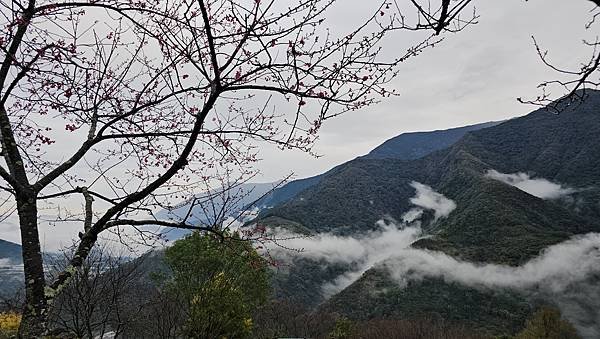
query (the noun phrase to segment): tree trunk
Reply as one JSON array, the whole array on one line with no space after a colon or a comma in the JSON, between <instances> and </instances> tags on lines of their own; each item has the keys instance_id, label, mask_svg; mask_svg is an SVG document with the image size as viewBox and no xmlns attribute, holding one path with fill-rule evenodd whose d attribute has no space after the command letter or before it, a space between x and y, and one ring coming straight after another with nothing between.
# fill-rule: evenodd
<instances>
[{"instance_id":1,"label":"tree trunk","mask_svg":"<svg viewBox=\"0 0 600 339\"><path fill-rule=\"evenodd\" d=\"M35 194L16 194L17 206L20 224L25 281L26 295L22 321L19 330L19 338L38 338L43 335L47 327L47 304L44 291L45 285L45 280L42 255L40 247L37 219L37 208Z\"/></svg>"}]
</instances>

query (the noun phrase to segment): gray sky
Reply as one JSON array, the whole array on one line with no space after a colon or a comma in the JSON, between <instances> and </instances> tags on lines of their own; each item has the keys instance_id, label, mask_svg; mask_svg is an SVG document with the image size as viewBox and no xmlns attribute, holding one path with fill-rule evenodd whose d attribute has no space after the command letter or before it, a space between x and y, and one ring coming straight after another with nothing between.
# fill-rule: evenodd
<instances>
[{"instance_id":1,"label":"gray sky","mask_svg":"<svg viewBox=\"0 0 600 339\"><path fill-rule=\"evenodd\" d=\"M501 1L475 0L480 18L479 23L457 34L447 36L444 42L403 64L399 77L390 85L401 94L397 97L387 98L380 104L327 121L320 133L320 138L314 150L323 156L318 159L299 151L280 151L273 147L265 147L260 154L263 160L257 164L263 175L253 181L268 182L278 181L293 171L298 178L322 173L334 166L364 154L388 139L405 132L443 129L488 121L505 119L526 114L535 108L516 102L517 97L533 98L540 92L535 88L541 81L554 79L558 76L540 62L531 39L532 34L544 48L550 50L550 58L559 65L575 69L590 53L581 43L582 38L593 39L592 32L585 30L593 4L586 0L505 0ZM336 6L329 11L327 24L333 33L344 34L363 17L372 11L379 1L339 0ZM80 225L64 226L60 229L44 226L40 229L43 246L46 250L54 250L77 233ZM400 55L423 35L412 32L402 32L393 36L386 47L385 54L392 56ZM0 238L19 242L17 221L13 218L4 222L0 228ZM553 94L559 96L561 91Z\"/></svg>"},{"instance_id":2,"label":"gray sky","mask_svg":"<svg viewBox=\"0 0 600 339\"><path fill-rule=\"evenodd\" d=\"M541 81L557 79L557 74L542 64L537 55L531 36L535 37L542 47L549 50L551 60L562 66L576 69L579 61L584 61L589 52L581 43L583 38L594 39L592 32L584 30L594 4L585 0L505 0L501 1L477 0L476 5L480 16L479 23L457 34L447 36L441 44L404 64L398 77L391 86L402 94L397 97L389 98L377 105L327 121L320 133L320 139L314 150L323 157L317 159L297 151L280 151L269 148L261 153L263 161L258 165L264 175L259 180L266 182L279 179L292 171L300 178L321 173L336 165L367 153L382 142L404 132L442 129L495 120L500 120L527 114L536 107L518 103L516 97L535 98L540 92L536 87ZM342 0L335 11L331 11L329 24L332 29L341 29L344 23L349 23L369 6L368 2L357 0ZM407 32L395 36L386 53L402 53L409 45L414 33ZM562 93L557 90L552 93L558 96Z\"/></svg>"}]
</instances>

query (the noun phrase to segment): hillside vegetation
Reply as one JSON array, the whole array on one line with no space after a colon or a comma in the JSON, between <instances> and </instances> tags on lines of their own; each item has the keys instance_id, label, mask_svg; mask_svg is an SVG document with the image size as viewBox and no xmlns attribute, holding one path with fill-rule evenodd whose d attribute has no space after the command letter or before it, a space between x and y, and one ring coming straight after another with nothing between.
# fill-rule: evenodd
<instances>
[{"instance_id":1,"label":"hillside vegetation","mask_svg":"<svg viewBox=\"0 0 600 339\"><path fill-rule=\"evenodd\" d=\"M584 102L566 107L559 115L544 109L487 128L469 132L449 148L436 151L415 160L383 159L375 157L359 158L339 166L324 175L318 184L303 190L294 197L261 213L259 221L269 226L269 219L289 220L312 231L357 236L378 228L375 222L385 216L398 220L411 208L410 199L416 193L409 183L416 181L426 184L455 202L458 207L446 218L423 226L429 237L415 242L413 247L444 252L456 258L472 262L521 265L539 254L544 249L576 235L600 230L600 170L600 91L587 91L588 96ZM515 334L539 306L552 301L535 299L512 291L476 289L437 279L428 279L411 283L410 288L401 288L382 272L371 269L357 281L320 307L358 320L383 317L410 318L416 314L440 317L449 321L464 322L491 335ZM296 291L316 290L333 274L320 263L304 259L279 279L280 294L293 297ZM509 174L524 173L532 178L541 178L568 188L570 193L554 199L543 199L485 175L490 169ZM317 297L309 299L313 305Z\"/></svg>"}]
</instances>

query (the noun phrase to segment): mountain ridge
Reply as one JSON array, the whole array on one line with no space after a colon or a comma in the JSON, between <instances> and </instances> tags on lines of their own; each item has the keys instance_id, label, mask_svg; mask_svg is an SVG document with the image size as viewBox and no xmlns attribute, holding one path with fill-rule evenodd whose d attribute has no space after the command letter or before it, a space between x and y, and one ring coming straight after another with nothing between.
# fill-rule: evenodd
<instances>
[{"instance_id":1,"label":"mountain ridge","mask_svg":"<svg viewBox=\"0 0 600 339\"><path fill-rule=\"evenodd\" d=\"M4 259L8 260L10 265L18 265L22 264L21 245L8 241L0 239L0 259Z\"/></svg>"},{"instance_id":2,"label":"mountain ridge","mask_svg":"<svg viewBox=\"0 0 600 339\"><path fill-rule=\"evenodd\" d=\"M497 125L503 121L494 121L440 130L416 132L406 132L385 141L365 155L361 156L342 164L338 165L322 174L306 178L296 179L275 190L256 204L260 207L272 207L282 203L294 197L301 192L309 188L319 184L322 178L329 175L334 175L339 168L350 162L360 159L385 159L414 160L441 149L448 147L457 141L465 134L469 132Z\"/></svg>"},{"instance_id":3,"label":"mountain ridge","mask_svg":"<svg viewBox=\"0 0 600 339\"><path fill-rule=\"evenodd\" d=\"M600 136L600 92L587 90L587 99L580 104L566 107L559 115L542 108L522 117L512 119L491 127L467 133L453 145L415 160L405 161L391 159L355 159L334 174L323 178L319 184L300 193L294 198L263 213L263 217L277 217L298 223L313 231L350 236L367 234L377 228L376 221L385 216L398 220L411 208L410 199L415 194L410 182L416 181L428 185L456 203L457 207L447 218L440 219L435 225L422 225L429 236L412 244L416 248L442 252L459 260L477 263L488 263L512 266L522 265L541 253L547 247L569 239L574 235L600 231L600 205L594 202L600 201ZM409 318L419 311L439 316L450 321L468 320L465 308L477 310L477 321L473 325L492 335L513 334L540 302L528 296L513 295L512 291L481 290L440 280L414 282L410 289L403 289L371 269L358 280L324 303L320 307L358 320L384 316ZM544 182L553 187L565 188L565 194L556 198L542 198L513 185L488 176L490 169L536 184ZM514 307L520 310L507 326L506 314ZM484 299L504 306L480 308ZM380 296L373 294L372 285L390 292ZM308 286L297 287L300 278L287 278L295 281L296 289L307 290ZM408 304L394 304L389 300L405 300ZM434 302L436 293L444 298L442 302ZM457 306L457 296L462 296L465 302ZM454 319L453 313L463 316ZM287 286L284 280L279 286Z\"/></svg>"}]
</instances>

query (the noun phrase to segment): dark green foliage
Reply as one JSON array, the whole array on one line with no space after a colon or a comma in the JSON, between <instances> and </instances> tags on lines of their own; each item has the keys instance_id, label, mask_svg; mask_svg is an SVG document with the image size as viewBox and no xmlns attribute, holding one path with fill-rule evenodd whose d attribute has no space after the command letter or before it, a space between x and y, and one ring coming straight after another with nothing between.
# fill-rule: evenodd
<instances>
[{"instance_id":1,"label":"dark green foliage","mask_svg":"<svg viewBox=\"0 0 600 339\"><path fill-rule=\"evenodd\" d=\"M570 106L558 115L543 109L489 128L470 132L450 148L437 151L417 160L406 161L394 159L357 159L340 166L324 175L317 185L307 188L295 197L263 213L260 217L275 216L300 223L312 231L349 235L361 234L375 228L375 222L386 215L398 219L411 207L409 201L416 191L408 184L414 180L428 185L456 202L457 208L448 217L434 224L425 224L423 229L433 236L412 245L417 247L441 251L464 260L513 265L520 265L539 254L542 249L565 240L574 235L600 230L600 137L600 91L587 91L589 97L583 103ZM523 297L506 291L479 290L433 279L413 283L409 289L400 289L397 284L369 271L363 278L327 303L328 310L339 311L353 319L394 316L410 317L423 312L454 321L466 321L472 326L496 334L513 334L521 327L533 308ZM505 173L523 172L574 188L576 192L558 200L544 200L485 176L490 168ZM304 281L303 290L318 289L331 272L311 269L309 278L300 271L289 281Z\"/></svg>"},{"instance_id":2,"label":"dark green foliage","mask_svg":"<svg viewBox=\"0 0 600 339\"><path fill-rule=\"evenodd\" d=\"M562 241L575 234L592 230L585 219L552 201L546 201L530 195L520 190L497 181L472 175L471 184L458 191L453 190L453 181L446 181L443 192L452 190L453 197L457 204L457 209L450 214L448 218L441 220L432 233L436 235L435 239L430 239L431 249L437 249L466 260L478 262L490 262L513 265L519 265L534 257L544 248ZM435 245L436 240L441 243Z\"/></svg>"},{"instance_id":3,"label":"dark green foliage","mask_svg":"<svg viewBox=\"0 0 600 339\"><path fill-rule=\"evenodd\" d=\"M270 216L260 220L260 225L267 227L271 229L281 228L293 233L301 235L310 235L315 233L303 225L297 222L289 220L275 216Z\"/></svg>"},{"instance_id":4,"label":"dark green foliage","mask_svg":"<svg viewBox=\"0 0 600 339\"><path fill-rule=\"evenodd\" d=\"M462 143L465 148L501 172L531 172L548 179L581 187L597 183L600 179L600 172L596 170L600 165L600 105L600 91L588 91L588 96L584 102L575 104L558 114L545 109L541 109L521 118L513 119L492 128L470 133Z\"/></svg>"},{"instance_id":5,"label":"dark green foliage","mask_svg":"<svg viewBox=\"0 0 600 339\"><path fill-rule=\"evenodd\" d=\"M362 339L378 338L403 339L493 339L489 336L480 334L464 325L452 323L438 318L385 319L377 318L366 320L352 320L338 314L321 310L313 311L289 300L277 300L269 303L259 309L255 315L256 323L256 329L252 336L257 339L288 338L304 338L327 339L335 338Z\"/></svg>"},{"instance_id":6,"label":"dark green foliage","mask_svg":"<svg viewBox=\"0 0 600 339\"><path fill-rule=\"evenodd\" d=\"M331 313L315 312L301 304L285 299L272 300L257 310L255 314L256 326L253 337L257 339L290 338L325 338L334 330L335 323L339 316Z\"/></svg>"},{"instance_id":7,"label":"dark green foliage","mask_svg":"<svg viewBox=\"0 0 600 339\"><path fill-rule=\"evenodd\" d=\"M264 213L261 217L276 216L299 222L310 229L317 232L326 232L333 231L339 234L353 234L374 228L374 223L386 214L399 219L403 211L409 208L408 197L414 194L414 190L408 184L415 173L406 171L407 163L396 160L367 160L357 159L338 168L321 180L321 183L300 193L293 199Z\"/></svg>"},{"instance_id":8,"label":"dark green foliage","mask_svg":"<svg viewBox=\"0 0 600 339\"><path fill-rule=\"evenodd\" d=\"M338 263L336 264L329 263L324 260L315 260L307 258L295 258L294 260L279 267L272 278L273 296L278 299L286 299L310 307L315 307L325 299L321 289L323 285L332 281L339 276L348 271L353 269L352 265Z\"/></svg>"},{"instance_id":9,"label":"dark green foliage","mask_svg":"<svg viewBox=\"0 0 600 339\"><path fill-rule=\"evenodd\" d=\"M469 328L476 329L483 333L498 335L505 333L513 333L520 329L533 308L521 295L507 290L475 289L455 283L446 282L440 279L427 278L421 281L410 281L407 286L401 286L390 278L387 272L382 269L370 269L359 280L329 300L322 306L325 310L338 312L352 319L365 320L376 318L408 319L421 318L435 319L439 318L455 324L463 324Z\"/></svg>"},{"instance_id":10,"label":"dark green foliage","mask_svg":"<svg viewBox=\"0 0 600 339\"><path fill-rule=\"evenodd\" d=\"M240 240L236 234L224 239L210 234L206 235L195 232L176 243L165 251L165 259L173 274L172 281L168 282L166 287L174 297L181 301L187 312L187 319L183 327L183 336L191 338L218 338L222 337L239 338L248 337L252 329L252 314L256 308L266 301L268 290L268 276L266 262L252 247L250 243Z\"/></svg>"},{"instance_id":11,"label":"dark green foliage","mask_svg":"<svg viewBox=\"0 0 600 339\"><path fill-rule=\"evenodd\" d=\"M355 326L352 321L345 317L341 317L336 320L334 328L329 335L329 339L348 339L353 336L356 330Z\"/></svg>"},{"instance_id":12,"label":"dark green foliage","mask_svg":"<svg viewBox=\"0 0 600 339\"><path fill-rule=\"evenodd\" d=\"M380 338L409 339L493 339L489 336L483 335L463 325L455 324L439 319L372 319L372 320L361 322L355 322L355 330L350 339ZM492 338L494 339L501 339L503 338Z\"/></svg>"}]
</instances>

